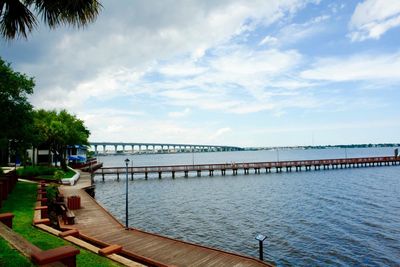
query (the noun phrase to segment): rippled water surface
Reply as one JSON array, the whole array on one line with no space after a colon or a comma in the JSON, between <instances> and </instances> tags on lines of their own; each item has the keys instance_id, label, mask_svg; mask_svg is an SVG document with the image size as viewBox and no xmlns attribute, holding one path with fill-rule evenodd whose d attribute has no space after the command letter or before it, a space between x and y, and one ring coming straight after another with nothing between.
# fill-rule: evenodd
<instances>
[{"instance_id":1,"label":"rippled water surface","mask_svg":"<svg viewBox=\"0 0 400 267\"><path fill-rule=\"evenodd\" d=\"M130 225L134 227L184 240L258 257L258 243L254 238L257 233L265 233L268 237L265 246L265 258L274 262L279 266L336 266L400 266L400 166L390 166L321 171L240 175L234 176L195 177L171 179L171 178L129 181ZM161 165L189 163L194 160L199 163L242 161L262 161L275 160L277 156L283 159L320 158L343 157L343 150L298 151L262 152L203 153L194 155L190 154L128 156L138 165ZM96 177L96 199L121 221L125 222L125 183L123 178L119 183L115 178L106 178L105 182L101 182L101 177ZM391 155L392 149L358 150L345 151L347 156L374 155ZM108 156L102 158L106 165L122 166L125 156Z\"/></svg>"}]
</instances>

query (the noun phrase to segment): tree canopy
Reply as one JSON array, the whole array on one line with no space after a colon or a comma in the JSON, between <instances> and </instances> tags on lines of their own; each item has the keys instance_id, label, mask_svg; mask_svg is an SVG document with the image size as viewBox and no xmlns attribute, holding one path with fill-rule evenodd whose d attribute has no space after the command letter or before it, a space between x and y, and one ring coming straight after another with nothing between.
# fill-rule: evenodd
<instances>
[{"instance_id":1,"label":"tree canopy","mask_svg":"<svg viewBox=\"0 0 400 267\"><path fill-rule=\"evenodd\" d=\"M83 121L79 119L74 115L69 114L65 109L58 112L54 110L48 111L42 109L34 112L34 122L37 140L48 145L50 149L59 159L63 168L66 168L66 154L67 146L76 144L83 145L87 145L90 132L85 126Z\"/></svg>"},{"instance_id":2,"label":"tree canopy","mask_svg":"<svg viewBox=\"0 0 400 267\"><path fill-rule=\"evenodd\" d=\"M54 28L60 25L66 24L78 27L86 26L88 24L94 21L99 13L102 6L97 0L0 0L0 33L4 39L13 39L19 36L27 38L27 35L38 25L38 21L37 17L40 16L43 20L50 28Z\"/></svg>"},{"instance_id":3,"label":"tree canopy","mask_svg":"<svg viewBox=\"0 0 400 267\"><path fill-rule=\"evenodd\" d=\"M50 149L58 158L65 169L66 166L66 150L68 145L87 145L90 132L85 126L83 121L79 119L65 110L57 111L53 110L49 111L41 109L35 111L27 98L32 93L35 84L33 79L12 69L9 63L7 63L0 58L0 123L1 127L0 134L0 163L7 163L8 159L8 152L10 151L12 155L19 155L22 160L25 160L27 149L32 147L36 148L43 144L47 145Z\"/></svg>"},{"instance_id":4,"label":"tree canopy","mask_svg":"<svg viewBox=\"0 0 400 267\"><path fill-rule=\"evenodd\" d=\"M4 162L9 147L11 147L12 152L23 151L32 141L30 132L31 132L33 124L32 109L32 105L28 102L27 97L28 95L33 93L34 83L33 78L28 77L24 74L14 71L11 66L0 58L0 123L1 127L0 136L0 149L1 155L0 160Z\"/></svg>"}]
</instances>

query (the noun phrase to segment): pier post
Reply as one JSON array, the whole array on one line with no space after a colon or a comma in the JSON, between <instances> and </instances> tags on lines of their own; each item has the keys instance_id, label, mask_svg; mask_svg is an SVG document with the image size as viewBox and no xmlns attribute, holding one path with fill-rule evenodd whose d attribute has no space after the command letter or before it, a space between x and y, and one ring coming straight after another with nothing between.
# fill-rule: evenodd
<instances>
[{"instance_id":1,"label":"pier post","mask_svg":"<svg viewBox=\"0 0 400 267\"><path fill-rule=\"evenodd\" d=\"M187 178L188 178L188 171L184 171L184 177Z\"/></svg>"},{"instance_id":2,"label":"pier post","mask_svg":"<svg viewBox=\"0 0 400 267\"><path fill-rule=\"evenodd\" d=\"M159 179L162 179L162 172L158 172L159 176Z\"/></svg>"},{"instance_id":3,"label":"pier post","mask_svg":"<svg viewBox=\"0 0 400 267\"><path fill-rule=\"evenodd\" d=\"M117 168L117 181L119 181L119 172Z\"/></svg>"},{"instance_id":4,"label":"pier post","mask_svg":"<svg viewBox=\"0 0 400 267\"><path fill-rule=\"evenodd\" d=\"M129 219L128 214L128 169L129 161L131 161L127 158L125 159L126 167L126 194L125 201L126 207L125 205L126 212L125 210L126 214L125 221L126 219L125 228L127 231L129 228L128 217Z\"/></svg>"},{"instance_id":5,"label":"pier post","mask_svg":"<svg viewBox=\"0 0 400 267\"><path fill-rule=\"evenodd\" d=\"M102 167L101 171L102 169L102 180L104 183L104 177L105 179L104 174L104 169Z\"/></svg>"},{"instance_id":6,"label":"pier post","mask_svg":"<svg viewBox=\"0 0 400 267\"><path fill-rule=\"evenodd\" d=\"M147 181L148 177L148 172L146 170L145 174L145 178Z\"/></svg>"},{"instance_id":7,"label":"pier post","mask_svg":"<svg viewBox=\"0 0 400 267\"><path fill-rule=\"evenodd\" d=\"M175 171L172 171L172 178L175 179Z\"/></svg>"},{"instance_id":8,"label":"pier post","mask_svg":"<svg viewBox=\"0 0 400 267\"><path fill-rule=\"evenodd\" d=\"M200 177L201 175L201 170L197 170L197 176Z\"/></svg>"}]
</instances>

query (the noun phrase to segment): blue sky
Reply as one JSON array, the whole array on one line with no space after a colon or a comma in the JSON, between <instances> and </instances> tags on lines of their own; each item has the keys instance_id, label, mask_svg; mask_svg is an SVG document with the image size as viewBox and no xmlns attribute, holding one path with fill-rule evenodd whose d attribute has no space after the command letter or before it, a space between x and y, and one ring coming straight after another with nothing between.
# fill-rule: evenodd
<instances>
[{"instance_id":1,"label":"blue sky","mask_svg":"<svg viewBox=\"0 0 400 267\"><path fill-rule=\"evenodd\" d=\"M318 0L247 1L243 0L219 1L155 1L102 1L104 9L95 23L84 29L64 27L52 31L42 24L28 39L0 43L0 56L11 63L15 69L35 77L37 87L31 100L36 108L65 108L84 120L91 132L91 141L157 142L234 145L243 146L273 146L400 142L399 108L400 104L400 0L329 1Z\"/></svg>"}]
</instances>

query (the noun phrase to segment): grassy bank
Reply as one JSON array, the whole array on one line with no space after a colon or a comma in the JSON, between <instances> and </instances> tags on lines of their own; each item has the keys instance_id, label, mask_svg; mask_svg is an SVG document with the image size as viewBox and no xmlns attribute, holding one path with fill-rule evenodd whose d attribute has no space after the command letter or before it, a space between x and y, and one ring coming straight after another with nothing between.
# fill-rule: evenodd
<instances>
[{"instance_id":1,"label":"grassy bank","mask_svg":"<svg viewBox=\"0 0 400 267\"><path fill-rule=\"evenodd\" d=\"M15 216L13 222L13 229L22 236L33 244L42 249L45 250L65 245L71 245L69 242L42 231L32 226L33 215L36 198L37 183L18 182L15 188L0 210L0 213L7 212L12 212ZM3 246L4 240L0 240L0 266L32 266L29 261L25 265L24 260L26 258L8 246ZM121 266L116 263L108 259L80 248L80 253L77 257L77 266ZM18 255L18 264L11 255Z\"/></svg>"}]
</instances>

